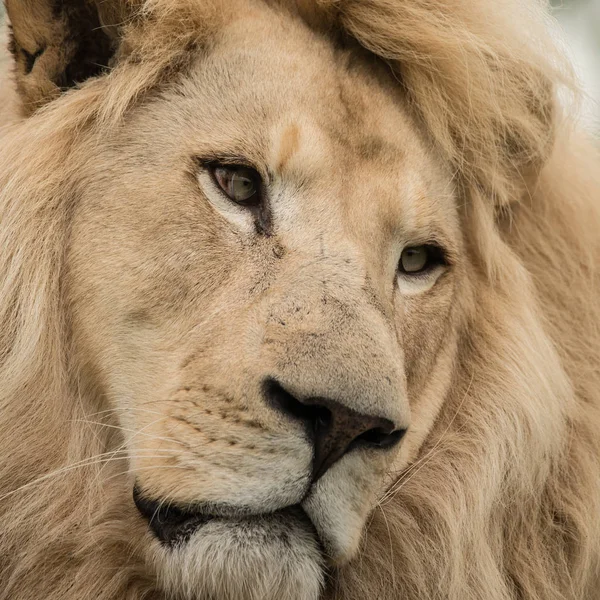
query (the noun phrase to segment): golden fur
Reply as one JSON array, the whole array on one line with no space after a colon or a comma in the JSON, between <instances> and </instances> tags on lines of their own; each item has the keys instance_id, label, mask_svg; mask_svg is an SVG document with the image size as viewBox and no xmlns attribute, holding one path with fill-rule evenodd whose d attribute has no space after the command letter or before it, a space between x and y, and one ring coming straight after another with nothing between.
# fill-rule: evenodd
<instances>
[{"instance_id":1,"label":"golden fur","mask_svg":"<svg viewBox=\"0 0 600 600\"><path fill-rule=\"evenodd\" d=\"M571 78L548 37L543 9L536 2L476 0L300 0L257 1L157 0L70 4L54 22L44 0L9 0L21 118L0 130L0 511L0 600L246 600L385 599L596 600L600 593L600 295L596 265L600 257L600 175L598 152L563 115L555 96ZM384 459L354 452L339 462L302 504L320 533L329 564L300 530L288 549L271 542L242 557L229 529L177 555L158 547L130 499L134 475L147 491L178 502L234 497L267 512L297 501L296 483L285 479L308 454L296 431L261 403L252 383L268 366L314 396L329 386L363 411L367 401L399 424L411 423L399 453ZM246 244L246 220L198 185L192 166L179 170L179 161L217 145L227 151L242 123L245 136L236 145L299 184L292 197L283 193L276 235ZM446 241L453 266L425 290L400 283L391 300L392 247L435 232ZM79 57L76 23L100 23L110 40L96 39L99 56L110 47L107 72L83 72L90 80L64 93L66 69ZM248 76L234 86L220 85L232 56ZM253 355L254 331L264 326L271 346ZM267 491L273 480L288 491L279 505ZM25 58L40 49L46 48L30 69ZM262 143L256 131L268 131L274 143ZM192 457L184 446L198 445L203 455Z\"/></svg>"}]
</instances>

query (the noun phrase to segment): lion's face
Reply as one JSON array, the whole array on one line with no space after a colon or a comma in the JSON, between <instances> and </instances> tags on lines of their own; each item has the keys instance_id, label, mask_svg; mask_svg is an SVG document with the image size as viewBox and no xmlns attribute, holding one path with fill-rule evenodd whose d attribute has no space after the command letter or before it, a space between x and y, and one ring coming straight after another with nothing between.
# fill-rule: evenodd
<instances>
[{"instance_id":1,"label":"lion's face","mask_svg":"<svg viewBox=\"0 0 600 600\"><path fill-rule=\"evenodd\" d=\"M428 431L448 385L460 304L469 287L464 275L461 226L450 176L429 149L385 66L356 50L339 50L298 22L262 7L230 21L177 84L134 111L118 134L107 138L82 176L85 183L74 211L65 283L72 312L74 346L87 379L107 400L109 410L124 433L136 503L150 525L142 542L165 587L188 598L317 598L325 565L347 562L356 552L369 515L386 488L388 472L405 467Z\"/></svg>"}]
</instances>

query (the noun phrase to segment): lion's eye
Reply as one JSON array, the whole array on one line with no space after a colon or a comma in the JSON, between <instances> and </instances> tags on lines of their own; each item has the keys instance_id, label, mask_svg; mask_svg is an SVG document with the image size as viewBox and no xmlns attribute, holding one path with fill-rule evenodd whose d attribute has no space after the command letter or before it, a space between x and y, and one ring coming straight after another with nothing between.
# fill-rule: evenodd
<instances>
[{"instance_id":1,"label":"lion's eye","mask_svg":"<svg viewBox=\"0 0 600 600\"><path fill-rule=\"evenodd\" d=\"M234 202L243 205L253 205L259 203L260 176L254 169L244 166L222 165L212 167L212 172L215 180L224 193Z\"/></svg>"},{"instance_id":2,"label":"lion's eye","mask_svg":"<svg viewBox=\"0 0 600 600\"><path fill-rule=\"evenodd\" d=\"M437 246L431 245L419 245L405 248L402 253L399 264L399 272L406 274L419 274L429 270L437 266L445 263L444 256L442 249Z\"/></svg>"}]
</instances>

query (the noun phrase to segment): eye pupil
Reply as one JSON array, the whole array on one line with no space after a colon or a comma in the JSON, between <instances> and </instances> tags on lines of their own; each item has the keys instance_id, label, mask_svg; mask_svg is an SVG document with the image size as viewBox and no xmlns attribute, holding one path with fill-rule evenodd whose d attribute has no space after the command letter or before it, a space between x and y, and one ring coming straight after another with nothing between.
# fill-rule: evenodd
<instances>
[{"instance_id":1,"label":"eye pupil","mask_svg":"<svg viewBox=\"0 0 600 600\"><path fill-rule=\"evenodd\" d=\"M243 166L218 166L213 169L213 175L216 182L224 193L235 203L247 205L254 204L258 201L260 182L260 177L254 169Z\"/></svg>"},{"instance_id":2,"label":"eye pupil","mask_svg":"<svg viewBox=\"0 0 600 600\"><path fill-rule=\"evenodd\" d=\"M399 271L405 274L417 274L422 273L431 269L437 265L445 264L444 255L442 249L437 246L431 245L419 245L405 248L402 253L399 265Z\"/></svg>"},{"instance_id":3,"label":"eye pupil","mask_svg":"<svg viewBox=\"0 0 600 600\"><path fill-rule=\"evenodd\" d=\"M401 262L400 266L402 271L406 273L417 273L423 271L427 264L428 258L427 249L423 246L419 246L415 247L410 247L403 250L401 257Z\"/></svg>"}]
</instances>

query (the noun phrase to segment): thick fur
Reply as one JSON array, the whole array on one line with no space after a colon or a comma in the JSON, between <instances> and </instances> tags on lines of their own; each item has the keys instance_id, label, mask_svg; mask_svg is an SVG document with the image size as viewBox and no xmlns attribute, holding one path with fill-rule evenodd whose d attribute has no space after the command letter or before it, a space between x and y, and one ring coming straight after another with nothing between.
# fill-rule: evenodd
<instances>
[{"instance_id":1,"label":"thick fur","mask_svg":"<svg viewBox=\"0 0 600 600\"><path fill-rule=\"evenodd\" d=\"M321 593L320 559L310 541L289 551L297 568L260 572L253 588L249 574L277 558L249 557L227 581L221 577L231 565L218 566L225 553L214 557L215 578L196 581L185 574L187 560L197 565L208 556L197 544L188 555L161 557L131 500L131 456L124 450L123 425L100 382L106 373L97 374L82 350L91 340L79 332L104 329L100 315L82 311L90 291L77 287L94 261L75 252L82 203L96 183L97 157L106 140L119 141L159 103L192 90L185 82L195 53L208 53L223 24L223 3L188 0L150 0L145 3L114 3L101 18L115 50L113 69L63 94L47 76L59 67L40 64L20 88L22 121L0 130L0 510L0 600L162 600L173 597L194 598L312 600L320 593L330 599L597 600L600 590L600 288L597 266L600 255L600 160L594 146L561 115L555 92L570 79L548 37L542 8L533 2L338 0L270 3L279 18L311 31L326 46L357 43L387 62L408 114L407 154L415 147L416 163L428 171L430 153L453 176L457 222L462 236L457 248L467 255L443 338L447 355L432 343L426 326L445 305L406 299L406 312L418 315L402 330L412 427L398 456L387 467L386 489L373 499L357 556L330 567ZM338 508L330 499L340 495L335 478L322 481L334 491L314 498L311 509L316 516ZM174 492L178 485L165 475L164 489ZM18 22L19 5L12 1L11 22ZM25 78L18 64L11 78ZM105 253L129 243L124 237ZM290 443L289 456L304 452ZM374 327L382 347L389 341ZM289 550L268 547L277 557ZM154 488L164 484L157 470ZM138 146L129 139L127 156Z\"/></svg>"}]
</instances>

